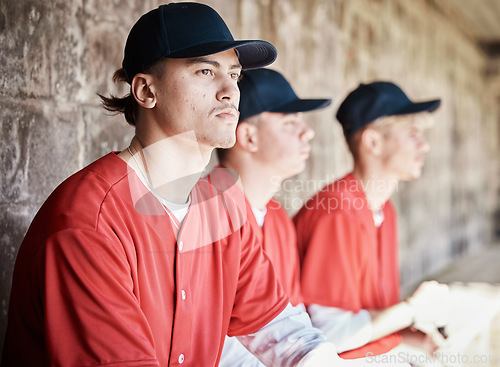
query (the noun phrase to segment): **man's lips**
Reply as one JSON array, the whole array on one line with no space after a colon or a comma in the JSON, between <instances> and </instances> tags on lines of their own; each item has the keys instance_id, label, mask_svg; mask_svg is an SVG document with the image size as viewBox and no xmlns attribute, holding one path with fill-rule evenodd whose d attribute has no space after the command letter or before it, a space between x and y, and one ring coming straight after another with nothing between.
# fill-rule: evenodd
<instances>
[{"instance_id":1,"label":"man's lips","mask_svg":"<svg viewBox=\"0 0 500 367\"><path fill-rule=\"evenodd\" d=\"M311 150L311 149L312 148L308 147L303 149L300 151L300 154L304 156L309 157Z\"/></svg>"},{"instance_id":2,"label":"man's lips","mask_svg":"<svg viewBox=\"0 0 500 367\"><path fill-rule=\"evenodd\" d=\"M216 116L225 120L233 121L237 121L239 117L239 115L238 111L233 108L227 108L216 112Z\"/></svg>"},{"instance_id":3,"label":"man's lips","mask_svg":"<svg viewBox=\"0 0 500 367\"><path fill-rule=\"evenodd\" d=\"M425 156L419 156L416 158L416 162L421 165L423 165L425 162Z\"/></svg>"}]
</instances>

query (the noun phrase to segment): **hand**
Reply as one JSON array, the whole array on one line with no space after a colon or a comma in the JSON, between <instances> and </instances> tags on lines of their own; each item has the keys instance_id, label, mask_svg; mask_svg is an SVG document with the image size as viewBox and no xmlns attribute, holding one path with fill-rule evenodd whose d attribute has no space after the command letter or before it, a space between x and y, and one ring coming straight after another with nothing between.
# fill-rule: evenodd
<instances>
[{"instance_id":1,"label":"hand","mask_svg":"<svg viewBox=\"0 0 500 367\"><path fill-rule=\"evenodd\" d=\"M449 288L446 284L441 284L435 281L429 281L421 284L411 297L406 300L414 308L414 323L413 327L429 335L434 335L438 327L447 325L447 316L449 311L450 301L450 293Z\"/></svg>"},{"instance_id":2,"label":"hand","mask_svg":"<svg viewBox=\"0 0 500 367\"><path fill-rule=\"evenodd\" d=\"M432 333L428 334L422 332L413 328L408 328L401 331L400 330L400 334L403 338L403 343L408 346L424 351L431 355L441 347L445 344L446 341L436 328Z\"/></svg>"}]
</instances>

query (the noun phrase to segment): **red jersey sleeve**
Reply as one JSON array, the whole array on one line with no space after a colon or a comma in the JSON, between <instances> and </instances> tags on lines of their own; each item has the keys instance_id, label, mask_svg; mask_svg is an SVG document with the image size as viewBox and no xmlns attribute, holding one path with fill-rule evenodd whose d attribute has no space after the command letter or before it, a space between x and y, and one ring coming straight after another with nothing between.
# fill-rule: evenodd
<instances>
[{"instance_id":1,"label":"red jersey sleeve","mask_svg":"<svg viewBox=\"0 0 500 367\"><path fill-rule=\"evenodd\" d=\"M52 365L98 365L118 362L124 366L158 366L154 346L154 341L149 325L140 308L140 301L134 294L134 285L131 276L131 269L122 248L111 240L90 230L78 230L74 229L57 232L47 239L46 244L37 256L42 258L37 263L42 264L37 272L42 302L40 306L45 311L45 334L48 351Z\"/></svg>"}]
</instances>

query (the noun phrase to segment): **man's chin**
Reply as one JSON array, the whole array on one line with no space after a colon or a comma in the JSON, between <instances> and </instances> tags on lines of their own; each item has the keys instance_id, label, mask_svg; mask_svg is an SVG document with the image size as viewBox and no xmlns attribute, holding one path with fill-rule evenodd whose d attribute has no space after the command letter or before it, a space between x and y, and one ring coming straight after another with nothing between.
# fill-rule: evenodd
<instances>
[{"instance_id":1,"label":"man's chin","mask_svg":"<svg viewBox=\"0 0 500 367\"><path fill-rule=\"evenodd\" d=\"M217 148L227 149L233 147L235 144L236 140L235 136L232 137L227 139L219 142L219 146L218 144Z\"/></svg>"},{"instance_id":2,"label":"man's chin","mask_svg":"<svg viewBox=\"0 0 500 367\"><path fill-rule=\"evenodd\" d=\"M420 170L409 173L404 177L400 178L401 181L412 181L420 178L422 174L422 172L423 171Z\"/></svg>"},{"instance_id":3,"label":"man's chin","mask_svg":"<svg viewBox=\"0 0 500 367\"><path fill-rule=\"evenodd\" d=\"M213 148L218 148L227 149L233 147L236 141L236 139L235 134L224 136L220 135L216 136L198 136L198 143Z\"/></svg>"},{"instance_id":4,"label":"man's chin","mask_svg":"<svg viewBox=\"0 0 500 367\"><path fill-rule=\"evenodd\" d=\"M305 170L306 166L305 160L303 163L294 167L287 172L283 175L284 179L288 179L298 175L300 174Z\"/></svg>"}]
</instances>

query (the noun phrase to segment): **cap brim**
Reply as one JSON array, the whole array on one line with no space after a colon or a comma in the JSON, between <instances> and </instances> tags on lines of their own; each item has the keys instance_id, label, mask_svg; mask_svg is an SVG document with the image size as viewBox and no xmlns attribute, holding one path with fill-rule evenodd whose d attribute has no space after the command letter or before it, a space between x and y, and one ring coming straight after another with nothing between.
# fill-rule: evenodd
<instances>
[{"instance_id":1,"label":"cap brim","mask_svg":"<svg viewBox=\"0 0 500 367\"><path fill-rule=\"evenodd\" d=\"M242 40L240 41L220 41L207 43L191 47L168 55L167 57L174 58L187 58L204 56L221 52L234 48L237 52L239 61L245 71L246 70L254 69L264 67L274 62L277 56L277 50L273 45L265 41L255 40Z\"/></svg>"},{"instance_id":2,"label":"cap brim","mask_svg":"<svg viewBox=\"0 0 500 367\"><path fill-rule=\"evenodd\" d=\"M397 115L408 114L422 112L426 111L428 112L432 112L436 110L440 105L441 100L432 100L432 101L413 103L407 106L401 110L394 114Z\"/></svg>"},{"instance_id":3,"label":"cap brim","mask_svg":"<svg viewBox=\"0 0 500 367\"><path fill-rule=\"evenodd\" d=\"M326 107L330 105L332 101L331 99L297 99L277 108L272 109L270 112L287 113L291 113L306 112L315 110L320 109Z\"/></svg>"}]
</instances>

